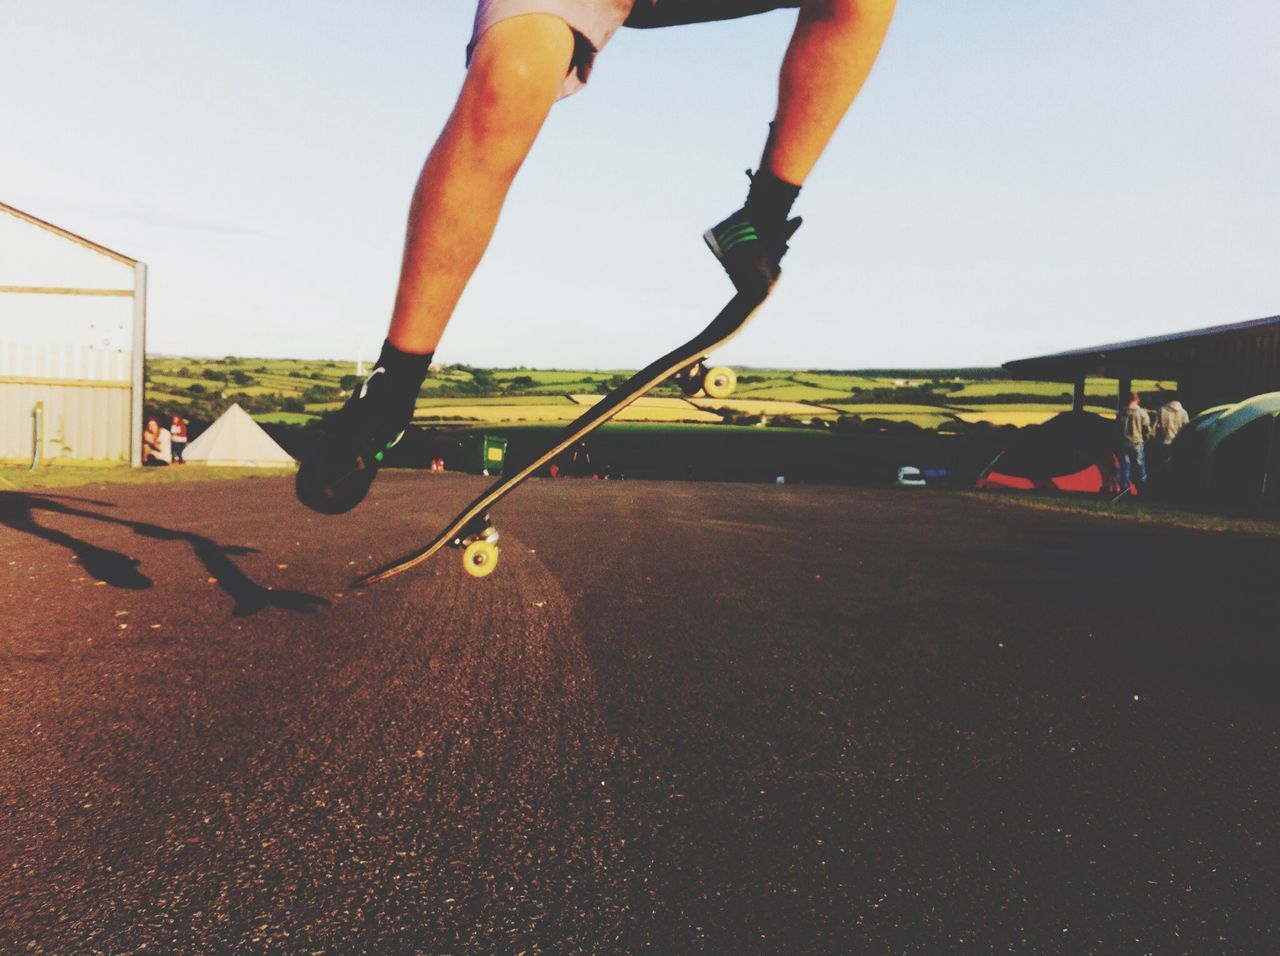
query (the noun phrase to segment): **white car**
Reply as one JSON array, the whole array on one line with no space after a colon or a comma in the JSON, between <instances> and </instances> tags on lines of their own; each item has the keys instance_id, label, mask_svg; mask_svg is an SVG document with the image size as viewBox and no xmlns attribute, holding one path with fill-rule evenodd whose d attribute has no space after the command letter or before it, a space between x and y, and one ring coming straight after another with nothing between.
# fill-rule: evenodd
<instances>
[{"instance_id":1,"label":"white car","mask_svg":"<svg viewBox=\"0 0 1280 956\"><path fill-rule=\"evenodd\" d=\"M926 486L926 481L919 468L912 466L903 466L898 469L896 484L899 487L922 487Z\"/></svg>"}]
</instances>

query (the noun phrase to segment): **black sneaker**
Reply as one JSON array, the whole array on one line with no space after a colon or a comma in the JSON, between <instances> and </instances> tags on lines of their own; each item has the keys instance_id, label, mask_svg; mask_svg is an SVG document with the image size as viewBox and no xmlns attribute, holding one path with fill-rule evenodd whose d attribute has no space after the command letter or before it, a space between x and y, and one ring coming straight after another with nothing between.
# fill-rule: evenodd
<instances>
[{"instance_id":1,"label":"black sneaker","mask_svg":"<svg viewBox=\"0 0 1280 956\"><path fill-rule=\"evenodd\" d=\"M296 478L295 489L298 499L309 508L324 514L340 514L352 509L364 499L387 452L401 440L412 417L416 387L408 399L388 381L387 369L379 365L326 425L324 433L303 457Z\"/></svg>"},{"instance_id":2,"label":"black sneaker","mask_svg":"<svg viewBox=\"0 0 1280 956\"><path fill-rule=\"evenodd\" d=\"M799 217L782 221L772 227L756 222L746 206L704 233L703 238L739 291L767 291L780 275L780 261L788 249L788 241L803 222Z\"/></svg>"}]
</instances>

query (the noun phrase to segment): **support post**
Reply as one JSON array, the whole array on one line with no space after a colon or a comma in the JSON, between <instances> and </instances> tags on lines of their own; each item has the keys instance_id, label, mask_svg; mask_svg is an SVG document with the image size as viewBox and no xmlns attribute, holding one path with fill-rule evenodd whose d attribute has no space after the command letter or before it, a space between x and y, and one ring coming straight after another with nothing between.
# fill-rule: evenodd
<instances>
[{"instance_id":1,"label":"support post","mask_svg":"<svg viewBox=\"0 0 1280 956\"><path fill-rule=\"evenodd\" d=\"M35 472L41 463L43 455L44 435L44 401L37 401L32 409L33 425L33 450L30 470Z\"/></svg>"},{"instance_id":2,"label":"support post","mask_svg":"<svg viewBox=\"0 0 1280 956\"><path fill-rule=\"evenodd\" d=\"M1072 403L1072 412L1082 412L1085 407L1085 378L1082 374L1074 383Z\"/></svg>"},{"instance_id":3,"label":"support post","mask_svg":"<svg viewBox=\"0 0 1280 956\"><path fill-rule=\"evenodd\" d=\"M1273 416L1269 435L1267 452L1264 462L1259 497L1259 513L1265 513L1270 472L1275 456L1276 444L1276 434L1280 427L1280 416Z\"/></svg>"},{"instance_id":4,"label":"support post","mask_svg":"<svg viewBox=\"0 0 1280 956\"><path fill-rule=\"evenodd\" d=\"M131 466L137 468L142 466L141 438L143 426L145 379L145 341L147 274L147 266L143 263L135 263L134 307L132 337L132 383L130 423L129 460Z\"/></svg>"},{"instance_id":5,"label":"support post","mask_svg":"<svg viewBox=\"0 0 1280 956\"><path fill-rule=\"evenodd\" d=\"M1118 418L1123 414L1129 403L1129 397L1132 392L1132 380L1129 376L1118 379L1118 388L1116 406L1116 414Z\"/></svg>"}]
</instances>

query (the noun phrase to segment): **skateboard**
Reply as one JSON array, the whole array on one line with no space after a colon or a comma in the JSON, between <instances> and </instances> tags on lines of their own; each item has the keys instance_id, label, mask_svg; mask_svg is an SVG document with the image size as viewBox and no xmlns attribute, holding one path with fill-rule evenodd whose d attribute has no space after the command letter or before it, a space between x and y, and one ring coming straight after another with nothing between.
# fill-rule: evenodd
<instances>
[{"instance_id":1,"label":"skateboard","mask_svg":"<svg viewBox=\"0 0 1280 956\"><path fill-rule=\"evenodd\" d=\"M771 288L737 293L699 334L636 373L564 428L549 447L519 470L505 476L464 508L430 543L354 581L352 587L364 586L390 578L423 562L446 546L462 550L463 569L473 577L485 577L496 568L499 554L497 529L489 518L489 509L526 479L659 384L674 376L686 394L722 398L732 393L737 378L728 367L706 368L707 354L736 336L751 320L770 293Z\"/></svg>"}]
</instances>

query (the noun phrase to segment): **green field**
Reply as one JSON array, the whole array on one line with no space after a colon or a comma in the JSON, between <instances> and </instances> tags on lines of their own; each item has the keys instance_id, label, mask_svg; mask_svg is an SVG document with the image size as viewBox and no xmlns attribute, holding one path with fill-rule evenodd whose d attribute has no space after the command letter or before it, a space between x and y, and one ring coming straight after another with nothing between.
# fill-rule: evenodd
<instances>
[{"instance_id":1,"label":"green field","mask_svg":"<svg viewBox=\"0 0 1280 956\"><path fill-rule=\"evenodd\" d=\"M561 395L516 395L470 398L465 400L466 406L514 406L531 405L576 407L577 403L567 394ZM419 411L432 408L457 406L463 399L428 397L419 399L416 406Z\"/></svg>"},{"instance_id":2,"label":"green field","mask_svg":"<svg viewBox=\"0 0 1280 956\"><path fill-rule=\"evenodd\" d=\"M847 394L853 388L873 388L882 386L891 380L883 378L871 378L855 375L841 375L813 372L792 372L786 373L792 381L802 384Z\"/></svg>"},{"instance_id":3,"label":"green field","mask_svg":"<svg viewBox=\"0 0 1280 956\"><path fill-rule=\"evenodd\" d=\"M963 387L950 394L953 400L966 403L975 399L979 400L1006 395L1033 395L1056 398L1063 397L1065 405L1069 405L1072 393L1071 384L1007 380L988 380L963 383ZM1086 379L1086 397L1090 402L1105 405L1113 405L1117 386L1115 380L1094 379ZM1133 381L1132 387L1139 392L1152 392L1160 390L1160 384L1153 381Z\"/></svg>"},{"instance_id":4,"label":"green field","mask_svg":"<svg viewBox=\"0 0 1280 956\"><path fill-rule=\"evenodd\" d=\"M755 424L761 421L824 428L839 427L841 420L908 423L929 431L944 426L953 431L972 425L1023 425L1041 422L1070 407L1070 385L1009 380L985 370L971 370L970 378L954 372L907 371L877 372L738 368L739 388L729 399L683 398L675 385L664 385L650 399L627 410L625 419L635 421ZM300 428L339 408L359 381L355 362L276 359L153 357L147 361L148 409L158 413L180 412L195 422L209 423L232 403L238 403L260 422ZM429 427L518 423L553 425L570 419L630 372L626 370L484 369L461 365L432 368L418 399L414 421ZM1109 415L1114 407L1116 382L1090 379L1086 391L1091 411ZM1156 392L1158 382L1135 382L1138 391Z\"/></svg>"},{"instance_id":5,"label":"green field","mask_svg":"<svg viewBox=\"0 0 1280 956\"><path fill-rule=\"evenodd\" d=\"M859 415L865 417L873 415L901 414L905 415L935 413L947 413L947 409L928 405L910 404L872 403L840 402L842 403L833 403L832 407L843 413Z\"/></svg>"},{"instance_id":6,"label":"green field","mask_svg":"<svg viewBox=\"0 0 1280 956\"><path fill-rule=\"evenodd\" d=\"M254 416L255 420L262 423L270 423L302 426L316 420L318 416L305 413L281 412L271 412Z\"/></svg>"},{"instance_id":7,"label":"green field","mask_svg":"<svg viewBox=\"0 0 1280 956\"><path fill-rule=\"evenodd\" d=\"M746 385L739 388L737 393L741 398L762 399L795 402L810 402L821 403L850 398L851 390L837 390L832 388L798 383L790 380Z\"/></svg>"}]
</instances>

